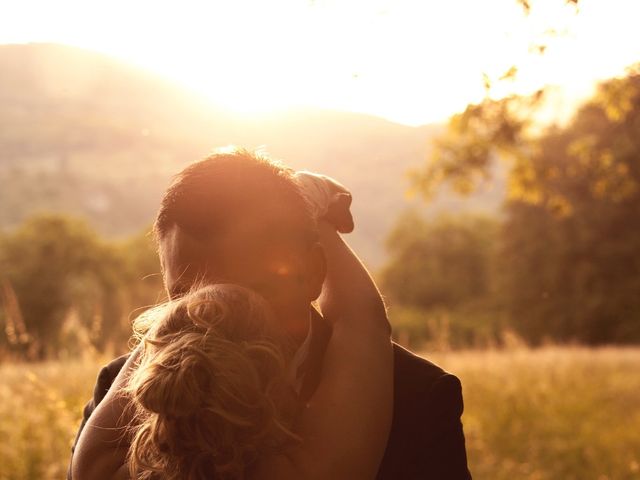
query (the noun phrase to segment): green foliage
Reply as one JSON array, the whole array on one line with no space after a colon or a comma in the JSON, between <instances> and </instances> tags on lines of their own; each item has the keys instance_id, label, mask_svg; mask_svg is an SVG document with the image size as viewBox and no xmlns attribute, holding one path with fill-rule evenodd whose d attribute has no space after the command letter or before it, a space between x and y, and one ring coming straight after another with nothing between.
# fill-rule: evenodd
<instances>
[{"instance_id":1,"label":"green foliage","mask_svg":"<svg viewBox=\"0 0 640 480\"><path fill-rule=\"evenodd\" d=\"M393 300L406 305L425 308L436 307L449 307L487 295L490 288L490 268L492 257L492 247L495 234L495 222L485 217L441 217L433 222L427 222L414 212L409 212L400 219L386 241L391 260L382 274L383 291Z\"/></svg>"},{"instance_id":2,"label":"green foliage","mask_svg":"<svg viewBox=\"0 0 640 480\"><path fill-rule=\"evenodd\" d=\"M468 195L484 181L491 177L491 168L496 158L502 157L511 159L518 165L527 160L529 151L527 144L533 124L533 113L542 102L544 91L540 91L529 97L510 96L497 101L487 98L481 103L467 106L464 112L451 116L446 132L435 140L433 152L426 165L410 171L410 179L414 189L420 192L427 200L431 200L445 183L451 185L458 193Z\"/></svg>"},{"instance_id":3,"label":"green foliage","mask_svg":"<svg viewBox=\"0 0 640 480\"><path fill-rule=\"evenodd\" d=\"M391 302L390 317L396 337L401 343L415 346L426 343L431 347L439 349L472 345L491 345L498 342L502 319L495 304L495 247L498 229L497 221L487 217L470 215L454 217L442 216L429 222L415 212L409 211L402 216L388 238L387 243L390 259L380 275L382 290Z\"/></svg>"},{"instance_id":4,"label":"green foliage","mask_svg":"<svg viewBox=\"0 0 640 480\"><path fill-rule=\"evenodd\" d=\"M444 184L451 184L461 193L468 193L474 190L483 179L490 177L492 164L499 159L511 162L509 198L535 204L541 204L553 209L566 210L572 208L561 189L553 188L553 181L558 175L558 168L567 168L575 179L602 199L620 200L638 190L637 179L632 173L637 147L635 136L640 98L640 64L629 68L627 76L603 82L592 100L586 103L576 114L571 124L565 128L553 127L541 134L534 121L537 111L543 105L544 91L540 91L529 97L511 96L498 100L488 98L476 105L469 105L463 113L455 115L450 119L447 130L437 141L431 159L421 168L413 171L411 177L415 188L430 199ZM575 162L563 165L538 161L558 136L571 140L557 147Z\"/></svg>"},{"instance_id":5,"label":"green foliage","mask_svg":"<svg viewBox=\"0 0 640 480\"><path fill-rule=\"evenodd\" d=\"M101 351L108 347L123 350L130 333L129 314L133 308L155 303L161 290L160 276L152 277L151 286L143 287L138 284L141 276L159 272L158 262L149 238L139 237L120 244L108 243L102 240L82 221L59 215L49 214L32 217L18 228L4 235L0 244L0 268L3 285L3 315L6 331L19 333L5 343L12 344L15 354L33 359L41 359L54 356L79 344L83 331L91 346Z\"/></svg>"},{"instance_id":6,"label":"green foliage","mask_svg":"<svg viewBox=\"0 0 640 480\"><path fill-rule=\"evenodd\" d=\"M542 201L534 203L515 198L509 202L503 235L504 289L510 314L519 330L536 342L547 336L560 341L574 340L589 343L640 342L640 264L637 253L640 246L640 74L633 74L625 79L616 79L603 85L595 99L584 106L567 128L551 130L538 140L536 152L529 160Z\"/></svg>"},{"instance_id":7,"label":"green foliage","mask_svg":"<svg viewBox=\"0 0 640 480\"><path fill-rule=\"evenodd\" d=\"M414 176L415 185L428 195L447 182L464 192L472 190L479 179L489 175L494 162L499 158L512 161L509 176L509 196L505 206L505 219L496 236L495 268L488 277L474 272L471 254L476 247L469 243L460 248L469 250L467 257L459 251L458 256L466 266L463 274L494 284L493 303L508 323L530 342L557 341L574 341L592 344L640 342L640 264L637 253L640 248L640 74L640 66L630 69L626 77L603 82L594 97L582 107L566 127L554 126L542 132L533 132L530 118L537 105L537 99L512 97L498 101L488 100L451 119L448 132L439 143L431 162ZM449 260L443 260L439 269L433 269L433 260L422 254L401 260L412 264L400 267L397 255L388 271L394 272L393 285L404 285L407 290L397 298L409 305L417 305L415 299L421 296L425 308L437 303L426 299L442 296L439 282L458 271L455 262L446 273ZM410 239L422 238L412 251L438 251L441 256L449 253L420 232L419 224L415 232L405 227L401 234ZM467 278L454 283L449 301L440 303L451 306L463 301L465 286L471 281ZM437 276L437 280L420 278L420 271L425 276Z\"/></svg>"},{"instance_id":8,"label":"green foliage","mask_svg":"<svg viewBox=\"0 0 640 480\"><path fill-rule=\"evenodd\" d=\"M33 353L39 358L46 356L45 350L50 349L55 352L59 347L58 335L66 313L72 304L75 295L89 296L94 284L103 280L104 265L96 260L102 256L99 252L100 246L96 237L84 224L60 217L48 216L40 216L30 220L4 239L1 260L3 274L15 292L21 305L21 313L33 346L39 351Z\"/></svg>"},{"instance_id":9,"label":"green foliage","mask_svg":"<svg viewBox=\"0 0 640 480\"><path fill-rule=\"evenodd\" d=\"M502 313L493 302L490 297L446 308L426 308L410 307L399 304L391 306L389 310L389 319L392 325L394 340L404 346L414 349L425 349L431 352L457 350L471 347L478 348L488 348L513 343L522 344L521 340L506 330Z\"/></svg>"}]
</instances>

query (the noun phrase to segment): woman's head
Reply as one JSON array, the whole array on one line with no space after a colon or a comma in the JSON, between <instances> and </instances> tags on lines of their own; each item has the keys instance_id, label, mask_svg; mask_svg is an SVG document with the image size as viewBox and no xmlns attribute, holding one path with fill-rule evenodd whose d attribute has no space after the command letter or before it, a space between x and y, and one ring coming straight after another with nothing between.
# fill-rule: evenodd
<instances>
[{"instance_id":1,"label":"woman's head","mask_svg":"<svg viewBox=\"0 0 640 480\"><path fill-rule=\"evenodd\" d=\"M294 346L277 326L269 305L258 295L245 288L229 284L217 284L199 288L153 312L138 323L146 333L140 363L130 379L129 391L138 414L129 460L133 478L193 479L210 478L241 478L246 467L251 465L260 455L278 450L297 438L290 430L299 407L290 386L286 367Z\"/></svg>"}]
</instances>

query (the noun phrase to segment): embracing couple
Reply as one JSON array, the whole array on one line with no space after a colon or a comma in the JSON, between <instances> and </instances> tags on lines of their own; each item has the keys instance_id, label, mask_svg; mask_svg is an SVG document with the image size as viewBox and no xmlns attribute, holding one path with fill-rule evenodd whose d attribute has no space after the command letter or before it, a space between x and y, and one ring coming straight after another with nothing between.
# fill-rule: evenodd
<instances>
[{"instance_id":1,"label":"embracing couple","mask_svg":"<svg viewBox=\"0 0 640 480\"><path fill-rule=\"evenodd\" d=\"M139 341L131 352L102 368L75 444L68 477L74 480L119 479L316 479L320 480L411 479L469 479L461 420L462 398L459 379L392 342L384 301L369 274L339 234L352 231L351 195L341 184L325 176L296 171L244 149L215 154L182 170L165 193L154 226L164 281L170 300L142 314L133 325Z\"/></svg>"}]
</instances>

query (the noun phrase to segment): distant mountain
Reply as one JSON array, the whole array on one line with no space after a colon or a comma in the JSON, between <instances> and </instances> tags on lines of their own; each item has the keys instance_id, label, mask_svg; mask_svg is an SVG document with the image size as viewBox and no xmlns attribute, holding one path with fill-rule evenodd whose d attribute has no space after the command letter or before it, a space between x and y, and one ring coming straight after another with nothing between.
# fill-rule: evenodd
<instances>
[{"instance_id":1,"label":"distant mountain","mask_svg":"<svg viewBox=\"0 0 640 480\"><path fill-rule=\"evenodd\" d=\"M262 146L271 155L298 169L316 170L336 177L354 192L353 208L358 228L350 240L371 266L379 266L384 258L383 241L398 214L410 204L405 198L407 168L419 166L428 156L430 141L442 126L407 127L368 115L311 109L298 109L250 121L217 108L202 98L149 73L103 55L71 47L50 44L0 45L0 226L11 227L33 212L43 210L63 211L87 217L103 234L114 236L129 234L152 222L160 197L171 176L188 163L202 158L214 148L234 144L251 148ZM500 201L500 191L476 197L475 204L486 210L494 210ZM439 200L440 208L451 209L468 208L463 203L448 196Z\"/></svg>"}]
</instances>

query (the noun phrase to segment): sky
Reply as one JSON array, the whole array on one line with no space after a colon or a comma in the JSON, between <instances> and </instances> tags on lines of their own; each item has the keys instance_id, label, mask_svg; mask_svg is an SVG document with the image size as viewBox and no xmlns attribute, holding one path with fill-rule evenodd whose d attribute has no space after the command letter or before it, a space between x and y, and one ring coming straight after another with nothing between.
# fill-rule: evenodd
<instances>
[{"instance_id":1,"label":"sky","mask_svg":"<svg viewBox=\"0 0 640 480\"><path fill-rule=\"evenodd\" d=\"M639 0L579 0L579 10L561 0L531 0L531 13L527 16L516 0L225 0L186 0L174 1L152 0L0 0L0 43L57 42L99 51L159 74L208 96L216 104L239 113L251 114L304 106L368 113L403 124L417 125L441 121L484 97L483 74L492 80L494 97L513 92L530 93L544 85L553 85L558 93L552 115L566 116L579 100L589 95L597 81L624 73L625 67L640 60L640 34L636 28L640 12ZM514 81L495 82L513 64L519 68ZM547 45L544 55L535 52L535 45Z\"/></svg>"}]
</instances>

